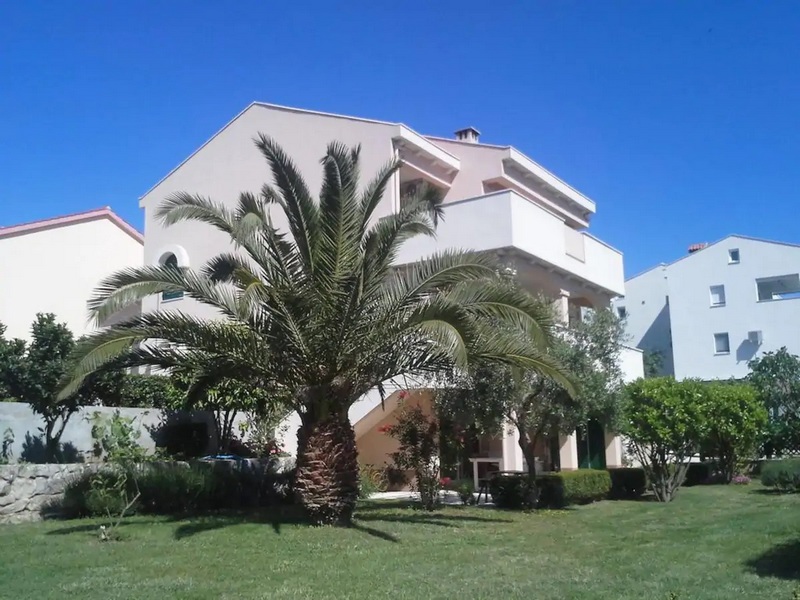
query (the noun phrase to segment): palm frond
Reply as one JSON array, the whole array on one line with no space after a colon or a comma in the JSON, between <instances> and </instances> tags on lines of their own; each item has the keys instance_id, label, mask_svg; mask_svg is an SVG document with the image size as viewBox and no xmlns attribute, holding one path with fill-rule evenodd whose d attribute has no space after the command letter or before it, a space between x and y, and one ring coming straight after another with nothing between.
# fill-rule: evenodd
<instances>
[{"instance_id":1,"label":"palm frond","mask_svg":"<svg viewBox=\"0 0 800 600\"><path fill-rule=\"evenodd\" d=\"M319 208L312 199L306 183L294 164L275 141L260 133L255 141L256 145L268 161L277 187L277 191L269 186L262 187L262 196L266 202L276 202L281 206L287 218L290 232L309 273L316 272L316 251L319 214Z\"/></svg>"},{"instance_id":2,"label":"palm frond","mask_svg":"<svg viewBox=\"0 0 800 600\"><path fill-rule=\"evenodd\" d=\"M124 269L104 279L98 286L88 304L91 316L97 322L103 322L123 309L151 295L166 292L183 292L193 299L222 311L226 315L232 317L239 316L239 308L232 290L216 284L205 276L188 269L179 269L169 266L147 266L143 267Z\"/></svg>"},{"instance_id":3,"label":"palm frond","mask_svg":"<svg viewBox=\"0 0 800 600\"><path fill-rule=\"evenodd\" d=\"M232 234L234 229L234 216L225 206L204 197L183 192L179 192L170 195L161 203L156 211L156 216L166 226L173 225L179 222L192 220L206 223L227 234Z\"/></svg>"},{"instance_id":4,"label":"palm frond","mask_svg":"<svg viewBox=\"0 0 800 600\"><path fill-rule=\"evenodd\" d=\"M169 364L169 358L180 364L184 357L183 352L202 352L227 356L233 361L252 366L269 364L269 347L264 338L248 327L223 321L204 320L179 313L159 312L140 316L107 328L85 338L77 344L72 357L75 367L70 380L60 393L58 397L67 397L77 389L85 377L112 361L119 360L128 366L149 365L163 368ZM172 347L168 352L159 347L160 340L168 342Z\"/></svg>"},{"instance_id":5,"label":"palm frond","mask_svg":"<svg viewBox=\"0 0 800 600\"><path fill-rule=\"evenodd\" d=\"M449 301L457 304L481 318L499 321L531 336L540 348L547 348L552 341L554 322L551 308L520 288L508 284L498 279L465 281L453 286L442 293Z\"/></svg>"},{"instance_id":6,"label":"palm frond","mask_svg":"<svg viewBox=\"0 0 800 600\"><path fill-rule=\"evenodd\" d=\"M386 188L400 168L401 162L396 159L392 159L378 170L377 174L369 182L361 195L359 203L361 215L361 231L366 230L372 218L374 213L384 196Z\"/></svg>"}]
</instances>

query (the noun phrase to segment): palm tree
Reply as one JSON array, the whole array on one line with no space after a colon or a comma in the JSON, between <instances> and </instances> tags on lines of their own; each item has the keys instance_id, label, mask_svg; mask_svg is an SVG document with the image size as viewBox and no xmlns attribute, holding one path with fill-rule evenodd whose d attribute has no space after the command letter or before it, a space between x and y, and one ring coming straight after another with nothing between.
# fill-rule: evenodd
<instances>
[{"instance_id":1,"label":"palm tree","mask_svg":"<svg viewBox=\"0 0 800 600\"><path fill-rule=\"evenodd\" d=\"M362 191L359 187L359 150L331 142L322 160L323 182L318 199L314 199L297 168L275 141L261 134L254 141L271 168L274 184L264 186L260 194L242 193L235 209L185 192L168 197L157 212L165 226L188 220L204 222L230 236L234 250L212 258L200 271L157 265L123 270L102 281L89 305L98 321L149 295L176 291L218 310L221 319L202 320L174 310L144 314L97 332L80 345L74 379L64 390L68 394L86 375L121 357L129 364L200 372L198 388L223 378L240 379L284 392L280 394L300 416L295 493L314 523L349 523L358 493L358 465L354 432L348 418L348 408L368 391L403 375L429 378L453 368L464 368L471 359L498 361L532 368L563 379L562 371L545 356L552 322L529 295L503 284L492 258L474 253L442 252L425 260L398 268L393 265L402 243L417 235L433 236L442 211L439 198L428 190L404 202L399 212L380 219L373 218L386 187L401 164L395 160L384 166ZM269 212L279 208L289 225L281 232L274 224Z\"/></svg>"}]
</instances>

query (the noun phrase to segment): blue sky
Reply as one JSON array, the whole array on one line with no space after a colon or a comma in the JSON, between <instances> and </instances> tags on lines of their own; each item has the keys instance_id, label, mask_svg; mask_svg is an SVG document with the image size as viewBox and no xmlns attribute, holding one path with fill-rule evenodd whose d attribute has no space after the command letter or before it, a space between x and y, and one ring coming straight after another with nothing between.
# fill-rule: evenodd
<instances>
[{"instance_id":1,"label":"blue sky","mask_svg":"<svg viewBox=\"0 0 800 600\"><path fill-rule=\"evenodd\" d=\"M514 145L595 200L599 207L591 231L625 253L627 275L681 256L690 243L716 240L731 232L800 243L796 214L800 173L800 4L788 2L599 2L563 1L249 2L33 2L0 3L0 226L108 205L139 228L143 224L137 198L252 100L404 122L420 132L447 136L461 126L476 125L487 142Z\"/></svg>"}]
</instances>

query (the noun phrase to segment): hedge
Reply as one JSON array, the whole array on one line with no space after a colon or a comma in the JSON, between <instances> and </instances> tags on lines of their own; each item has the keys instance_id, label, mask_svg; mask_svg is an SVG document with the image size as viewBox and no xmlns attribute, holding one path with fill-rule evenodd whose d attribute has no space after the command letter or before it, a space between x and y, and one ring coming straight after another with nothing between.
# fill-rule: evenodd
<instances>
[{"instance_id":1,"label":"hedge","mask_svg":"<svg viewBox=\"0 0 800 600\"><path fill-rule=\"evenodd\" d=\"M640 498L647 489L647 478L644 469L640 468L608 468L611 481L611 490L609 495L610 499L623 500L627 499L631 500Z\"/></svg>"},{"instance_id":2,"label":"hedge","mask_svg":"<svg viewBox=\"0 0 800 600\"><path fill-rule=\"evenodd\" d=\"M763 485L775 488L780 491L785 492L800 491L800 459L785 459L779 460L768 461L763 464L760 477Z\"/></svg>"},{"instance_id":3,"label":"hedge","mask_svg":"<svg viewBox=\"0 0 800 600\"><path fill-rule=\"evenodd\" d=\"M60 510L61 515L70 518L118 514L127 502L127 498L133 498L137 488L141 495L130 513L169 515L284 505L293 503L292 482L293 472L275 473L263 468L231 467L223 464L205 463L156 463L137 467L127 473L118 469L110 468L95 474L87 473L71 481L66 487Z\"/></svg>"},{"instance_id":4,"label":"hedge","mask_svg":"<svg viewBox=\"0 0 800 600\"><path fill-rule=\"evenodd\" d=\"M717 468L716 462L711 461L705 461L701 462L691 462L689 464L685 479L682 485L688 487L713 483Z\"/></svg>"},{"instance_id":5,"label":"hedge","mask_svg":"<svg viewBox=\"0 0 800 600\"><path fill-rule=\"evenodd\" d=\"M590 503L607 497L611 489L611 478L606 470L587 470L568 471L540 475L535 478L538 494L537 508L562 508L569 505ZM490 483L490 491L495 505L501 508L509 508L513 509L530 508L533 501L527 475L502 475L494 477Z\"/></svg>"}]
</instances>

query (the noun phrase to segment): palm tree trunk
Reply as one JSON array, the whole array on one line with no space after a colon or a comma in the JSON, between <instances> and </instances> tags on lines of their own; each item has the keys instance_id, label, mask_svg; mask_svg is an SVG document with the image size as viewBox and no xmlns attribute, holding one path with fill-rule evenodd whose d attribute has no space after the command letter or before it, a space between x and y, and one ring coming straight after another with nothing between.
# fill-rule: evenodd
<instances>
[{"instance_id":1,"label":"palm tree trunk","mask_svg":"<svg viewBox=\"0 0 800 600\"><path fill-rule=\"evenodd\" d=\"M307 419L298 432L297 470L295 480L295 494L311 522L318 524L350 525L358 496L358 472L357 451L354 432L346 413L342 415L331 414L321 419Z\"/></svg>"}]
</instances>

